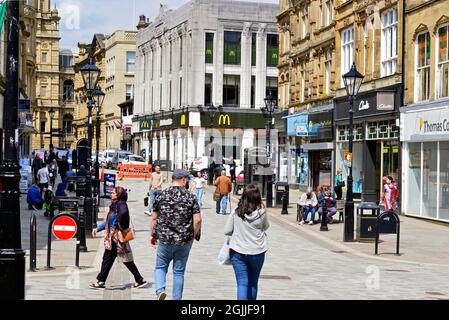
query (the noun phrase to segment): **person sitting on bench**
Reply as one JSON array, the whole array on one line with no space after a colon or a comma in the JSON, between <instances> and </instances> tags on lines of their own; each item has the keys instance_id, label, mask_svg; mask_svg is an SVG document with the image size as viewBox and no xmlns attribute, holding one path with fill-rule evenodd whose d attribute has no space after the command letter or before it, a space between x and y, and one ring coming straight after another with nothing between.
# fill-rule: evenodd
<instances>
[{"instance_id":1,"label":"person sitting on bench","mask_svg":"<svg viewBox=\"0 0 449 320\"><path fill-rule=\"evenodd\" d=\"M318 212L321 218L323 209L322 206L325 205L327 209L327 215L328 223L332 224L333 220L332 216L336 214L337 210L336 209L336 200L335 196L331 191L329 187L325 187L323 193L321 193L318 199L319 207Z\"/></svg>"},{"instance_id":2,"label":"person sitting on bench","mask_svg":"<svg viewBox=\"0 0 449 320\"><path fill-rule=\"evenodd\" d=\"M317 198L311 187L307 187L307 192L302 195L299 201L299 205L303 207L303 218L300 223L302 226L305 222L310 211L311 215L311 218L309 224L309 225L313 225L314 223L315 214L316 210L316 207L318 203Z\"/></svg>"}]
</instances>

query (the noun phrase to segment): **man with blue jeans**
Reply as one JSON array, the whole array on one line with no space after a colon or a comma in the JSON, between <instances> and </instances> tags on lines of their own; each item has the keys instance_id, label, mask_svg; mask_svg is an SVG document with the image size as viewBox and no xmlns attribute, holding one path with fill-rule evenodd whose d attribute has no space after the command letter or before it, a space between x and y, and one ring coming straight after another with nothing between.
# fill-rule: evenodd
<instances>
[{"instance_id":1,"label":"man with blue jeans","mask_svg":"<svg viewBox=\"0 0 449 320\"><path fill-rule=\"evenodd\" d=\"M153 172L151 176L150 189L150 200L149 209L144 212L148 215L151 215L152 213L153 206L156 196L160 194L162 190L162 185L165 180L166 179L162 177L160 165L155 167L155 172Z\"/></svg>"},{"instance_id":2,"label":"man with blue jeans","mask_svg":"<svg viewBox=\"0 0 449 320\"><path fill-rule=\"evenodd\" d=\"M201 208L202 204L202 198L204 193L204 189L207 182L202 176L201 172L198 172L197 174L197 178L194 179L195 191L195 195L197 199L199 207Z\"/></svg>"},{"instance_id":3,"label":"man with blue jeans","mask_svg":"<svg viewBox=\"0 0 449 320\"><path fill-rule=\"evenodd\" d=\"M302 195L299 201L299 205L303 207L303 218L300 223L302 226L306 221L307 217L310 212L311 216L310 220L309 225L313 225L314 223L316 209L318 202L317 198L315 193L313 192L311 187L308 187L306 193L302 194Z\"/></svg>"},{"instance_id":4,"label":"man with blue jeans","mask_svg":"<svg viewBox=\"0 0 449 320\"><path fill-rule=\"evenodd\" d=\"M214 184L216 187L216 193L220 194L219 202L218 200L216 203L216 213L226 215L227 207L228 197L232 190L232 185L231 180L226 176L226 172L227 171L223 170L220 177L219 177L215 180Z\"/></svg>"},{"instance_id":5,"label":"man with blue jeans","mask_svg":"<svg viewBox=\"0 0 449 320\"><path fill-rule=\"evenodd\" d=\"M200 209L196 197L185 188L189 177L189 173L183 170L177 169L173 174L172 178L173 182L171 187L164 190L157 196L154 202L153 210L150 229L150 246L157 249L157 254L155 272L155 279L156 293L158 300L164 300L166 296L166 277L170 262L173 261L173 300L181 300L183 291L185 270L192 244L194 239L199 239L201 224L201 218Z\"/></svg>"}]
</instances>

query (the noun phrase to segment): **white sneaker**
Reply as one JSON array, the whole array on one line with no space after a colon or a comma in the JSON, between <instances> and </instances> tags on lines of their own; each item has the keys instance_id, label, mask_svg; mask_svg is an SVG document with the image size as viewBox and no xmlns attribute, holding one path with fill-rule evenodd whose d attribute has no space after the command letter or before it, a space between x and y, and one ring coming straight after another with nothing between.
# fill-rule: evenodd
<instances>
[{"instance_id":1,"label":"white sneaker","mask_svg":"<svg viewBox=\"0 0 449 320\"><path fill-rule=\"evenodd\" d=\"M153 213L148 210L147 209L144 213L149 216L153 215L151 214Z\"/></svg>"},{"instance_id":2,"label":"white sneaker","mask_svg":"<svg viewBox=\"0 0 449 320\"><path fill-rule=\"evenodd\" d=\"M299 224L302 225L305 223L303 219Z\"/></svg>"},{"instance_id":3,"label":"white sneaker","mask_svg":"<svg viewBox=\"0 0 449 320\"><path fill-rule=\"evenodd\" d=\"M315 223L312 221L311 221L307 224L312 225Z\"/></svg>"}]
</instances>

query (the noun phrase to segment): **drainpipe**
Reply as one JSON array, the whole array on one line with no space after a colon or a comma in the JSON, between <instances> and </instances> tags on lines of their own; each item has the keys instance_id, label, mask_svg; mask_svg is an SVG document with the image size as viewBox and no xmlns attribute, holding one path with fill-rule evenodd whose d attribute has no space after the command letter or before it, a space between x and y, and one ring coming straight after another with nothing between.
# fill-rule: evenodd
<instances>
[{"instance_id":1,"label":"drainpipe","mask_svg":"<svg viewBox=\"0 0 449 320\"><path fill-rule=\"evenodd\" d=\"M401 92L400 107L404 106L405 94L405 60L406 54L405 56L406 46L406 0L403 0L402 3L403 8L402 9L402 55L401 86ZM400 192L401 201L399 202L399 206L400 214L402 211L402 200L403 196L402 187L402 144L400 139L400 135L399 133L398 141L398 147L399 145L398 154L398 163L400 175L397 182L398 188ZM398 108L398 117L400 120L400 108ZM400 130L402 129L398 129L400 134Z\"/></svg>"}]
</instances>

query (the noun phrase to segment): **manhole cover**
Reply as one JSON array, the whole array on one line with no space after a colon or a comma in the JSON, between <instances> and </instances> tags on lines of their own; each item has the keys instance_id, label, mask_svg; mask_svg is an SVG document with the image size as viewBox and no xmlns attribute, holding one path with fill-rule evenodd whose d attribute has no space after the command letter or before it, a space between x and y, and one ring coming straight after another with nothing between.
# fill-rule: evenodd
<instances>
[{"instance_id":1,"label":"manhole cover","mask_svg":"<svg viewBox=\"0 0 449 320\"><path fill-rule=\"evenodd\" d=\"M275 280L291 280L291 278L287 276L273 275L262 275L261 274L260 279Z\"/></svg>"}]
</instances>

